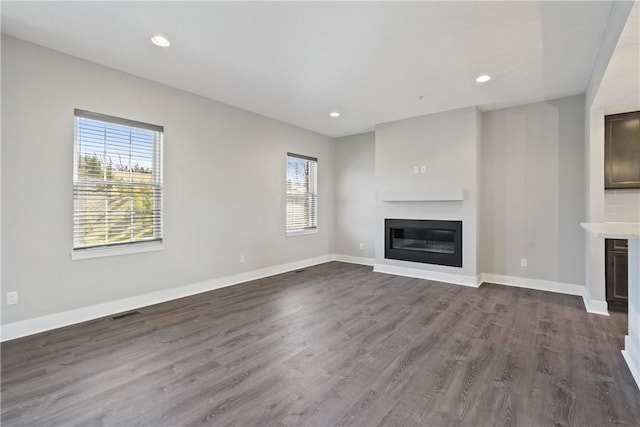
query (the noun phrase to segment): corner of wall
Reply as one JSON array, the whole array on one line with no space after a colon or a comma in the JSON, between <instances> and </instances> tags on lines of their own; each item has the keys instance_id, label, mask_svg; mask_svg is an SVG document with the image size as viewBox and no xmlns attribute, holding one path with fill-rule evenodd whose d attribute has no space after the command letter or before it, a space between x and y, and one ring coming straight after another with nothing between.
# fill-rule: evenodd
<instances>
[{"instance_id":1,"label":"corner of wall","mask_svg":"<svg viewBox=\"0 0 640 427\"><path fill-rule=\"evenodd\" d=\"M483 176L481 156L482 150L482 113L476 105L475 109L476 117L475 116L476 124L476 183L475 187L476 199L475 207L476 211L476 225L477 229L476 234L476 276L481 278L483 266L483 250L482 252L483 242L482 234L480 231L482 228L483 215L482 208L482 182Z\"/></svg>"}]
</instances>

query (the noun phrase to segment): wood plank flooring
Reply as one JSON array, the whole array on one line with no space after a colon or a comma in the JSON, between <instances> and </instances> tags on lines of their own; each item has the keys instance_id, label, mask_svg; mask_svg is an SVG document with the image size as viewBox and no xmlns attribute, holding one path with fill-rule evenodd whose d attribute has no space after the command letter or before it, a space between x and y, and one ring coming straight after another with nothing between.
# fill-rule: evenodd
<instances>
[{"instance_id":1,"label":"wood plank flooring","mask_svg":"<svg viewBox=\"0 0 640 427\"><path fill-rule=\"evenodd\" d=\"M139 314L115 320L107 318L2 343L1 422L3 426L350 426L575 426L640 425L640 394L620 353L626 331L626 315L614 312L610 318L586 313L579 297L485 284L479 289L375 273L369 267L333 262L141 309Z\"/></svg>"}]
</instances>

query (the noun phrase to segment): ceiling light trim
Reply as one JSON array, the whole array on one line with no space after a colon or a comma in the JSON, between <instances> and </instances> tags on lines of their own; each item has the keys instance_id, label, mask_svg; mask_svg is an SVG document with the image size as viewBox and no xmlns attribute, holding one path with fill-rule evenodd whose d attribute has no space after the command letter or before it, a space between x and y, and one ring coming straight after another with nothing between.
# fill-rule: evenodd
<instances>
[{"instance_id":1,"label":"ceiling light trim","mask_svg":"<svg viewBox=\"0 0 640 427\"><path fill-rule=\"evenodd\" d=\"M160 47L167 47L171 46L171 42L164 36L160 34L156 34L150 39L153 44Z\"/></svg>"}]
</instances>

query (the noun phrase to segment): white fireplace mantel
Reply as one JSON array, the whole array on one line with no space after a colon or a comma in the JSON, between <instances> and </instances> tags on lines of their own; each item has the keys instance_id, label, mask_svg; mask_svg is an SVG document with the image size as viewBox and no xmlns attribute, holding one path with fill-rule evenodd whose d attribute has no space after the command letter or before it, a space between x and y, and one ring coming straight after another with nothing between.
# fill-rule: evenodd
<instances>
[{"instance_id":1,"label":"white fireplace mantel","mask_svg":"<svg viewBox=\"0 0 640 427\"><path fill-rule=\"evenodd\" d=\"M452 201L464 201L464 191L461 187L457 189L445 189L437 190L402 192L385 192L380 194L380 200L387 202L429 202Z\"/></svg>"}]
</instances>

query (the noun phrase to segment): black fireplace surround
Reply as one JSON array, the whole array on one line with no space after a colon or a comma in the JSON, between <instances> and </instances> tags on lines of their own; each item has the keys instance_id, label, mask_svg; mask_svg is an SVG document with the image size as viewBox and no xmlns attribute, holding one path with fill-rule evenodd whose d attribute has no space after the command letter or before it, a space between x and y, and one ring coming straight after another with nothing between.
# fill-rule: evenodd
<instances>
[{"instance_id":1,"label":"black fireplace surround","mask_svg":"<svg viewBox=\"0 0 640 427\"><path fill-rule=\"evenodd\" d=\"M385 219L385 258L457 267L462 267L462 221L420 220L394 219Z\"/></svg>"}]
</instances>

